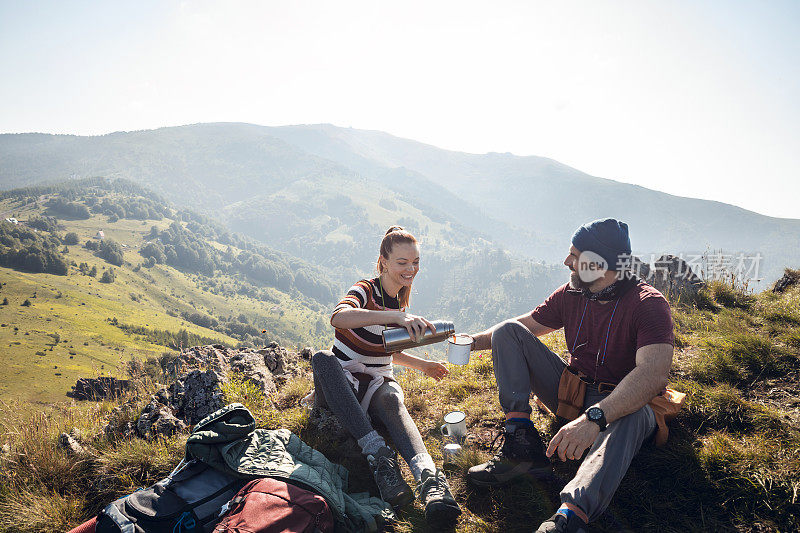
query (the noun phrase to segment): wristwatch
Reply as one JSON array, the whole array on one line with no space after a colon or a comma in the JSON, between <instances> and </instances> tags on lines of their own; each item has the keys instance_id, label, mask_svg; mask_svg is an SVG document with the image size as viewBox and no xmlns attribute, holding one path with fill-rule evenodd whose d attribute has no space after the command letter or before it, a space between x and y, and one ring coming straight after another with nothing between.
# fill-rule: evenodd
<instances>
[{"instance_id":1,"label":"wristwatch","mask_svg":"<svg viewBox=\"0 0 800 533\"><path fill-rule=\"evenodd\" d=\"M599 426L601 432L605 430L607 426L606 418L604 413L602 409L597 406L593 406L586 410L587 419L595 423Z\"/></svg>"}]
</instances>

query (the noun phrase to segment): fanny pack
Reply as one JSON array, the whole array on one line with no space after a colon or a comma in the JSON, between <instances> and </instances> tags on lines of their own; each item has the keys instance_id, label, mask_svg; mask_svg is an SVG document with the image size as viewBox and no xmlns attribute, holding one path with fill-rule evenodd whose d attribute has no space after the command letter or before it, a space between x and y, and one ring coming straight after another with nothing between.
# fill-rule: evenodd
<instances>
[{"instance_id":1,"label":"fanny pack","mask_svg":"<svg viewBox=\"0 0 800 533\"><path fill-rule=\"evenodd\" d=\"M566 366L562 372L558 390L558 404L556 415L570 421L579 417L584 411L584 403L587 385L596 385L599 393L612 392L617 384L606 382L597 382L588 378L585 374ZM657 425L657 431L654 438L655 446L661 446L667 442L669 432L667 422L673 419L679 412L685 399L685 394L666 387L662 392L651 400L648 404L654 412Z\"/></svg>"}]
</instances>

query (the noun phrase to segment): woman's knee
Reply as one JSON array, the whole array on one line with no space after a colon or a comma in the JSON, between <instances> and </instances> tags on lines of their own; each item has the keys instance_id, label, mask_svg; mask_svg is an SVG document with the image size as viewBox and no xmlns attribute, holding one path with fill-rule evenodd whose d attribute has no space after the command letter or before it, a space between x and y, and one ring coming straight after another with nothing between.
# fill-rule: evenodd
<instances>
[{"instance_id":1,"label":"woman's knee","mask_svg":"<svg viewBox=\"0 0 800 533\"><path fill-rule=\"evenodd\" d=\"M399 386L392 386L394 383L385 383L376 393L376 397L372 398L377 401L382 409L388 412L396 412L405 407L403 394Z\"/></svg>"},{"instance_id":2,"label":"woman's knee","mask_svg":"<svg viewBox=\"0 0 800 533\"><path fill-rule=\"evenodd\" d=\"M331 351L327 350L317 351L311 358L312 369L321 369L326 368L334 362L338 364L334 355Z\"/></svg>"}]
</instances>

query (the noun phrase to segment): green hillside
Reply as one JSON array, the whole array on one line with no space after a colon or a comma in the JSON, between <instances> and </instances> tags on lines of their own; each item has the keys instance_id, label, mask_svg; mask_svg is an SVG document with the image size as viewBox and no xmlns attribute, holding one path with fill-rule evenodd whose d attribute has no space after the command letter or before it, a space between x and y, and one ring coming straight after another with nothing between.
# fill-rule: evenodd
<instances>
[{"instance_id":1,"label":"green hillside","mask_svg":"<svg viewBox=\"0 0 800 533\"><path fill-rule=\"evenodd\" d=\"M166 231L177 221L171 218L133 220L124 218L111 222L117 215L93 214L86 219L59 219L53 232L41 231L41 235L52 235L60 242L70 233L77 234L77 245L59 245L55 252L68 266L66 276L0 266L0 345L4 357L0 370L0 399L22 399L47 403L62 400L77 378L101 375L123 375L126 361L156 356L189 343L256 344L275 340L289 346L320 345L331 342L326 319L332 291L323 303L299 293L294 284L282 290L233 271L200 272L157 263L150 266L139 251L155 231ZM61 193L37 196L35 203L10 197L0 201L0 212L22 221L32 220L52 212L46 205ZM114 265L85 246L100 244L95 237L102 229L106 242L116 242L122 254L121 265ZM122 195L94 187L91 198L114 200L114 206L134 197ZM242 249L205 239L206 244L227 253L242 254ZM100 281L107 270L115 274L111 284ZM63 194L73 198L87 198L84 191ZM177 223L200 230L201 226L191 221ZM3 229L12 228L11 223L2 221Z\"/></svg>"},{"instance_id":2,"label":"green hillside","mask_svg":"<svg viewBox=\"0 0 800 533\"><path fill-rule=\"evenodd\" d=\"M660 449L646 443L631 465L607 512L589 528L590 533L629 531L680 533L688 531L786 532L800 529L800 503L797 496L800 485L800 285L800 271L790 271L790 286L783 291L753 294L728 284L714 283L691 305L672 305L677 345L669 386L687 393L684 408L672 423L668 443ZM159 480L182 459L186 435L148 441L134 436L111 442L99 431L110 418L121 424L136 418L140 408L150 401L153 384L144 382L142 392L126 398L126 408L115 411L113 402L66 408L46 414L20 414L13 404L2 409L3 444L8 446L0 457L0 530L11 533L64 531L93 515L111 500ZM451 372L440 383L411 370L399 376L409 410L435 460L440 463L442 415L456 408L467 413L467 450L447 477L463 510L455 531L494 533L531 530L558 507L560 487L577 471L577 462L554 463L556 479L546 481L524 478L507 486L488 490L470 486L465 477L466 469L492 456L491 444L502 419L489 352L473 353L469 366L450 368ZM298 400L313 386L307 360L298 360L300 372L267 397L235 379L223 389L226 402L243 402L256 416L258 427L290 429L329 458L350 469L350 490L377 493L364 460L351 454L354 445L319 427ZM419 501L404 511L393 530L398 533L429 532ZM56 447L60 432L70 432L93 451L73 456ZM535 412L533 420L546 440L559 428L545 413ZM562 356L566 351L562 331L544 336L544 342Z\"/></svg>"}]
</instances>

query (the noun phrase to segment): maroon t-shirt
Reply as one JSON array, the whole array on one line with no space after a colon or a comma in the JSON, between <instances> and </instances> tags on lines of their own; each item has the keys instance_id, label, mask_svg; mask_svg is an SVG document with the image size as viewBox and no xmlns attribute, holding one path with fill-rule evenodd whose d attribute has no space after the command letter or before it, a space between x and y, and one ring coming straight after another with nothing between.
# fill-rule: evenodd
<instances>
[{"instance_id":1,"label":"maroon t-shirt","mask_svg":"<svg viewBox=\"0 0 800 533\"><path fill-rule=\"evenodd\" d=\"M566 342L570 355L569 365L597 381L617 383L635 367L635 354L639 348L652 344L665 343L674 345L674 337L670 306L661 293L646 282L642 281L631 288L618 300L602 303L587 300L577 291L569 290L569 284L560 287L531 313L532 318L544 326L555 329L564 328Z\"/></svg>"}]
</instances>

